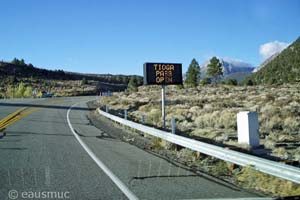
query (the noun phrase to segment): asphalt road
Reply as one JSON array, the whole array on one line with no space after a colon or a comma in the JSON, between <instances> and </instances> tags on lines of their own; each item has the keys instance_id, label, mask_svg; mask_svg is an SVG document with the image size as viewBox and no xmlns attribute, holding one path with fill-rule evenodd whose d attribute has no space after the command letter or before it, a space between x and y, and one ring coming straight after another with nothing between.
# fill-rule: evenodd
<instances>
[{"instance_id":1,"label":"asphalt road","mask_svg":"<svg viewBox=\"0 0 300 200\"><path fill-rule=\"evenodd\" d=\"M128 199L120 189L111 179L96 163L81 145L72 132L67 121L67 114L69 107L76 103L94 99L96 97L73 97L69 98L0 100L0 119L22 107L37 107L41 109L27 116L8 127L5 131L7 135L0 139L0 199L56 199L76 199L80 200L89 199ZM187 199L242 198L259 197L255 194L244 191L221 182L198 176L189 171L171 164L165 160L144 151L134 146L109 136L110 127L106 126L100 129L90 125L87 116L89 111L85 103L79 103L71 109L69 117L71 125L78 136L94 154L127 188L131 192L140 199Z\"/></svg>"}]
</instances>

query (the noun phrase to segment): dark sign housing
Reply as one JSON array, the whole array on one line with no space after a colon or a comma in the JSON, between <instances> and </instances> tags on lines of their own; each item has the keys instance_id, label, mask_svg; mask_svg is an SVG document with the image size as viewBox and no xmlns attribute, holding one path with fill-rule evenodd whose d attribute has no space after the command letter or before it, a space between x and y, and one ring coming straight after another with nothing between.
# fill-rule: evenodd
<instances>
[{"instance_id":1,"label":"dark sign housing","mask_svg":"<svg viewBox=\"0 0 300 200\"><path fill-rule=\"evenodd\" d=\"M174 63L145 63L144 66L144 85L177 85L182 84L182 64Z\"/></svg>"}]
</instances>

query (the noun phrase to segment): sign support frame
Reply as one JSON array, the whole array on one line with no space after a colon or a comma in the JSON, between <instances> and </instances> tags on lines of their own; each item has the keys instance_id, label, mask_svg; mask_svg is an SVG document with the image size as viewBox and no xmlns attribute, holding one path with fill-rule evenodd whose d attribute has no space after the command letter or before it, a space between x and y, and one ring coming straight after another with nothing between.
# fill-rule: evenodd
<instances>
[{"instance_id":1,"label":"sign support frame","mask_svg":"<svg viewBox=\"0 0 300 200\"><path fill-rule=\"evenodd\" d=\"M165 84L162 84L161 94L162 96L162 124L164 130L166 127L165 112Z\"/></svg>"}]
</instances>

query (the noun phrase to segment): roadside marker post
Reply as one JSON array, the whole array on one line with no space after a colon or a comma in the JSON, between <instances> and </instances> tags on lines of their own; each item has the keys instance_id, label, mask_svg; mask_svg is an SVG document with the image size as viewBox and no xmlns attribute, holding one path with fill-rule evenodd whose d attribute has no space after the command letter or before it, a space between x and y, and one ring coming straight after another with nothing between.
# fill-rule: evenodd
<instances>
[{"instance_id":1,"label":"roadside marker post","mask_svg":"<svg viewBox=\"0 0 300 200\"><path fill-rule=\"evenodd\" d=\"M143 124L145 124L145 117L144 113L141 117L142 123Z\"/></svg>"},{"instance_id":2,"label":"roadside marker post","mask_svg":"<svg viewBox=\"0 0 300 200\"><path fill-rule=\"evenodd\" d=\"M126 112L128 112L125 108L124 113L124 119L127 120L128 113Z\"/></svg>"},{"instance_id":3,"label":"roadside marker post","mask_svg":"<svg viewBox=\"0 0 300 200\"><path fill-rule=\"evenodd\" d=\"M176 122L174 117L172 117L171 120L171 126L172 134L175 134L176 132Z\"/></svg>"}]
</instances>

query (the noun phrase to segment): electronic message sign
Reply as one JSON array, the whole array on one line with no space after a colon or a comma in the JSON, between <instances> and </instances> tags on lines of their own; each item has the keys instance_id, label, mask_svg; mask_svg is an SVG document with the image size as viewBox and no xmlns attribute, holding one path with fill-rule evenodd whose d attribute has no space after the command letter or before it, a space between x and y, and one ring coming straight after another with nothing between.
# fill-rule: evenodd
<instances>
[{"instance_id":1,"label":"electronic message sign","mask_svg":"<svg viewBox=\"0 0 300 200\"><path fill-rule=\"evenodd\" d=\"M177 85L182 84L182 64L176 63L145 63L144 66L144 85Z\"/></svg>"}]
</instances>

